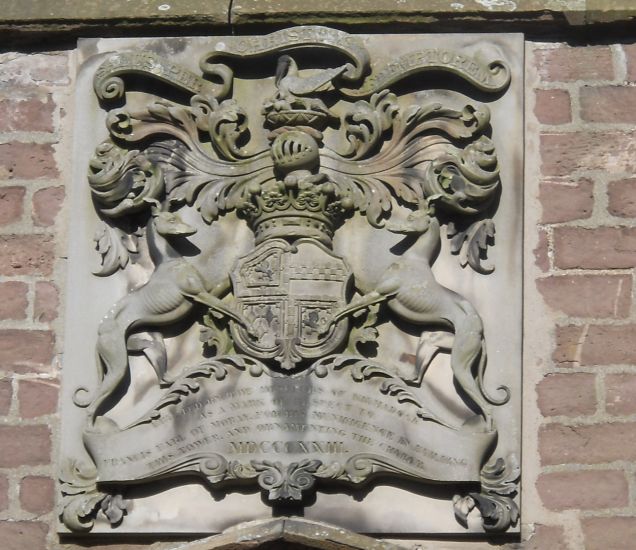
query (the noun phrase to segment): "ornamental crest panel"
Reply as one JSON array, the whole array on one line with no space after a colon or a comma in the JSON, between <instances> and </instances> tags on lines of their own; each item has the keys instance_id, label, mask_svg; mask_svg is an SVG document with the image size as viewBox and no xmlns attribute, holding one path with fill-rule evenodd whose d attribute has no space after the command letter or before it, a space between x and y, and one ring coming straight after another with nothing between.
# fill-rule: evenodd
<instances>
[{"instance_id":1,"label":"ornamental crest panel","mask_svg":"<svg viewBox=\"0 0 636 550\"><path fill-rule=\"evenodd\" d=\"M316 25L280 30L265 36L82 40L78 75L67 326L64 362L63 423L59 502L61 533L215 533L241 522L287 513L383 536L518 532L521 377L522 77L523 41L520 35L354 35Z\"/></svg>"}]
</instances>

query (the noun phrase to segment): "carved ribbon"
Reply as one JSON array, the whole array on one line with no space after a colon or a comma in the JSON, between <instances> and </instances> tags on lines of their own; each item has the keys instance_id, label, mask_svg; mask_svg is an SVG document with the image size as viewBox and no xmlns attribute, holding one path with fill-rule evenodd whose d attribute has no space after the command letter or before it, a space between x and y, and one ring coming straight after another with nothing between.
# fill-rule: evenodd
<instances>
[{"instance_id":1,"label":"carved ribbon","mask_svg":"<svg viewBox=\"0 0 636 550\"><path fill-rule=\"evenodd\" d=\"M306 26L281 30L264 36L236 38L230 42L218 42L214 50L204 55L200 63L201 70L206 74L215 73L219 65L215 63L219 58L239 58L246 59L259 57L278 52L304 48L325 48L338 51L350 58L353 63L349 65L342 75L343 79L354 82L360 79L369 69L369 55L361 40L344 32L320 26Z\"/></svg>"},{"instance_id":2,"label":"carved ribbon","mask_svg":"<svg viewBox=\"0 0 636 550\"><path fill-rule=\"evenodd\" d=\"M506 88L510 82L510 71L507 65L501 60L496 60L486 63L475 57L453 50L435 48L417 51L402 55L369 75L361 87L353 89L339 88L340 92L349 97L365 97L384 89L409 76L430 71L437 71L448 72L456 75L483 91L490 92L498 92Z\"/></svg>"},{"instance_id":3,"label":"carved ribbon","mask_svg":"<svg viewBox=\"0 0 636 550\"><path fill-rule=\"evenodd\" d=\"M209 71L222 81L219 85L214 84L177 64L149 52L128 52L111 55L97 70L93 82L96 95L101 99L117 99L123 96L125 89L124 83L120 76L128 74L141 74L175 86L181 89L195 94L208 95L218 99L227 96L231 88L232 72L229 68L223 65L217 65L213 71Z\"/></svg>"}]
</instances>

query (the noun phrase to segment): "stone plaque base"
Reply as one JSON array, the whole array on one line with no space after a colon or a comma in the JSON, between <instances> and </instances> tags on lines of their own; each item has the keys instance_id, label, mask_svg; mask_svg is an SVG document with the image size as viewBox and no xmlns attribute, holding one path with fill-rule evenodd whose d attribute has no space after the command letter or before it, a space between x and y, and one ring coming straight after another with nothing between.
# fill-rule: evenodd
<instances>
[{"instance_id":1,"label":"stone plaque base","mask_svg":"<svg viewBox=\"0 0 636 550\"><path fill-rule=\"evenodd\" d=\"M229 528L222 534L188 544L175 550L243 550L247 549L278 550L399 550L403 548L393 544L375 539L324 523L297 518L279 518L245 523Z\"/></svg>"}]
</instances>

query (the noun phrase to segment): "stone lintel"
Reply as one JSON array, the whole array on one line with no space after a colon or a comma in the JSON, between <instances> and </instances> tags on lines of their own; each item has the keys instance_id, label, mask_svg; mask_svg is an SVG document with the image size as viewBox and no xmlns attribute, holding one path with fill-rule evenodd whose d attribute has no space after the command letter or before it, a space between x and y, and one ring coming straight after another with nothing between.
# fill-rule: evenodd
<instances>
[{"instance_id":1,"label":"stone lintel","mask_svg":"<svg viewBox=\"0 0 636 550\"><path fill-rule=\"evenodd\" d=\"M0 18L0 30L5 41L21 38L28 40L44 34L62 37L138 35L167 34L229 34L231 26L236 33L261 28L267 31L281 26L316 24L338 26L353 31L392 26L394 30L417 27L420 32L445 31L498 32L506 25L506 32L519 31L534 34L574 33L603 24L626 25L636 19L636 5L630 0L451 0L407 0L397 3L392 0L360 0L348 3L329 1L313 4L298 0L262 0L258 2L243 0L178 0L154 0L150 2L130 2L126 0L112 0L106 3L96 0L71 0L53 3L47 0L5 0Z\"/></svg>"}]
</instances>

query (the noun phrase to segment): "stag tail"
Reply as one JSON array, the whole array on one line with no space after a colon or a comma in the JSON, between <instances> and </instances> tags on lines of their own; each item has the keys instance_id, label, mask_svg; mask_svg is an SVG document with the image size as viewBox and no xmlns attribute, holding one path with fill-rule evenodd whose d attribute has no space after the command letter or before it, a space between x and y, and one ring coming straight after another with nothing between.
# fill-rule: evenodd
<instances>
[{"instance_id":1,"label":"stag tail","mask_svg":"<svg viewBox=\"0 0 636 550\"><path fill-rule=\"evenodd\" d=\"M482 349L478 369L478 382L480 390L485 399L490 403L497 406L505 404L510 400L511 394L509 387L502 385L497 388L497 391L503 391L506 395L503 397L498 399L494 397L485 389L484 380L483 381L485 369L487 361L487 354L484 340L482 338Z\"/></svg>"}]
</instances>

